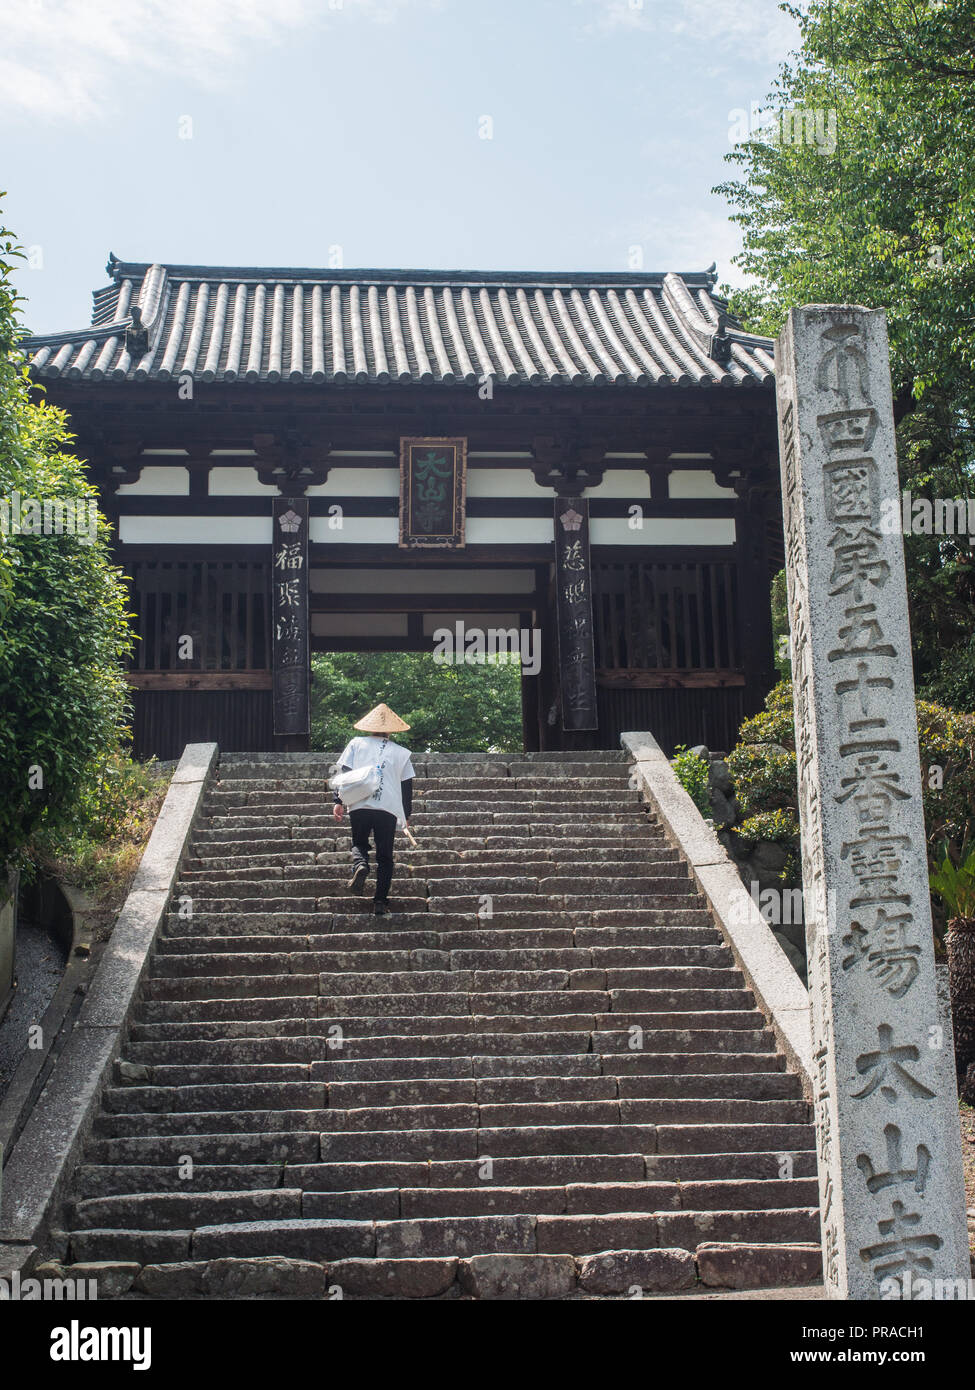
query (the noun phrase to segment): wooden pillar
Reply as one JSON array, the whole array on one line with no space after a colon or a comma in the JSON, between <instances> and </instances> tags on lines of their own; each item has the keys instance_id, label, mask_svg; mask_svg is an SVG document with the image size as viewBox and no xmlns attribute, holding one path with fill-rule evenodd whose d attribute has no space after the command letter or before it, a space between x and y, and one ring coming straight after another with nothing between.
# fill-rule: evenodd
<instances>
[{"instance_id":1,"label":"wooden pillar","mask_svg":"<svg viewBox=\"0 0 975 1390\"><path fill-rule=\"evenodd\" d=\"M272 695L274 743L276 751L306 751L310 745L310 658L308 554L309 505L307 497L274 497L272 501L272 554L271 577L272 607Z\"/></svg>"},{"instance_id":2,"label":"wooden pillar","mask_svg":"<svg viewBox=\"0 0 975 1390\"><path fill-rule=\"evenodd\" d=\"M539 747L539 675L526 675L522 669L520 684L522 721L522 741L524 751L537 751ZM534 625L534 614L530 611L520 613L520 623L522 631L530 631Z\"/></svg>"},{"instance_id":3,"label":"wooden pillar","mask_svg":"<svg viewBox=\"0 0 975 1390\"><path fill-rule=\"evenodd\" d=\"M592 584L589 541L589 501L578 496L557 496L554 507L556 602L561 702L561 727L567 735L598 729L593 628ZM581 746L589 746L589 740L583 740Z\"/></svg>"},{"instance_id":4,"label":"wooden pillar","mask_svg":"<svg viewBox=\"0 0 975 1390\"><path fill-rule=\"evenodd\" d=\"M775 675L769 566L766 525L771 492L767 482L746 476L734 481L738 498L735 509L739 626L742 661L746 679L744 698L745 714L749 715L761 710L766 695L775 681Z\"/></svg>"}]
</instances>

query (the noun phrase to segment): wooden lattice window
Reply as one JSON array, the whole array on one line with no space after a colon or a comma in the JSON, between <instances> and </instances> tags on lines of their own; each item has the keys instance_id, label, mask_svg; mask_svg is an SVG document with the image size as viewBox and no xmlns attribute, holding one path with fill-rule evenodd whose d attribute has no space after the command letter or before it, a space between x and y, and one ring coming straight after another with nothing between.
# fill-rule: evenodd
<instances>
[{"instance_id":1,"label":"wooden lattice window","mask_svg":"<svg viewBox=\"0 0 975 1390\"><path fill-rule=\"evenodd\" d=\"M132 566L132 600L138 637L131 667L138 671L266 671L269 667L269 618L268 567L263 561L183 561L156 560L135 562Z\"/></svg>"},{"instance_id":2,"label":"wooden lattice window","mask_svg":"<svg viewBox=\"0 0 975 1390\"><path fill-rule=\"evenodd\" d=\"M691 671L732 671L741 669L737 619L737 568L733 562L624 562L596 562L593 566L594 610L597 667L606 670Z\"/></svg>"}]
</instances>

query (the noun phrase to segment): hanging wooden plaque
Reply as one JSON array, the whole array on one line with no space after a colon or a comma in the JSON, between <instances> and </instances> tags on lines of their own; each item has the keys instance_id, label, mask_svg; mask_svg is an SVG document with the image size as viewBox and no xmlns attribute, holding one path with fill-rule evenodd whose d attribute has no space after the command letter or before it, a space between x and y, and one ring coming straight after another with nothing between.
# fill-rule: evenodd
<instances>
[{"instance_id":1,"label":"hanging wooden plaque","mask_svg":"<svg viewBox=\"0 0 975 1390\"><path fill-rule=\"evenodd\" d=\"M577 497L558 497L555 502L555 566L562 717L563 730L594 730L598 728L594 651L592 589L589 538L589 505L587 500Z\"/></svg>"},{"instance_id":2,"label":"hanging wooden plaque","mask_svg":"<svg viewBox=\"0 0 975 1390\"><path fill-rule=\"evenodd\" d=\"M309 633L308 545L309 505L307 498L275 497L272 501L272 678L273 730L276 735L307 735L309 731L310 657Z\"/></svg>"},{"instance_id":3,"label":"hanging wooden plaque","mask_svg":"<svg viewBox=\"0 0 975 1390\"><path fill-rule=\"evenodd\" d=\"M422 438L402 438L400 442L400 547L460 548L464 546L467 440L463 438L426 437Z\"/></svg>"}]
</instances>

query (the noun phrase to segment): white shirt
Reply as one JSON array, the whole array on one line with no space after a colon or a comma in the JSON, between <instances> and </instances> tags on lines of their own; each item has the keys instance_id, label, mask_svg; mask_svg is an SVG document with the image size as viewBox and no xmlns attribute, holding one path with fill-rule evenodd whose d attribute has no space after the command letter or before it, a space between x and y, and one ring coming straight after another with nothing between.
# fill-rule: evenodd
<instances>
[{"instance_id":1,"label":"white shirt","mask_svg":"<svg viewBox=\"0 0 975 1390\"><path fill-rule=\"evenodd\" d=\"M410 751L394 742L387 736L378 737L367 735L353 738L337 760L338 766L353 769L371 766L379 767L381 777L380 788L370 797L352 809L381 809L394 814L400 827L406 823L400 782L415 777Z\"/></svg>"}]
</instances>

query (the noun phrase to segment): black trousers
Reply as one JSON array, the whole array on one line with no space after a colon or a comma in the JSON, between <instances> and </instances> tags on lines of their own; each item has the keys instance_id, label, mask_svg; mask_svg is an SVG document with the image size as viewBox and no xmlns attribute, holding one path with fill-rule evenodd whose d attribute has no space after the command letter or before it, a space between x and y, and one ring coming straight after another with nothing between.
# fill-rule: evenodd
<instances>
[{"instance_id":1,"label":"black trousers","mask_svg":"<svg viewBox=\"0 0 975 1390\"><path fill-rule=\"evenodd\" d=\"M349 814L352 837L352 855L353 869L365 864L368 870L370 833L375 843L377 870L375 900L385 901L388 895L393 873L393 848L397 822L396 815L384 810L369 808L352 810Z\"/></svg>"}]
</instances>

